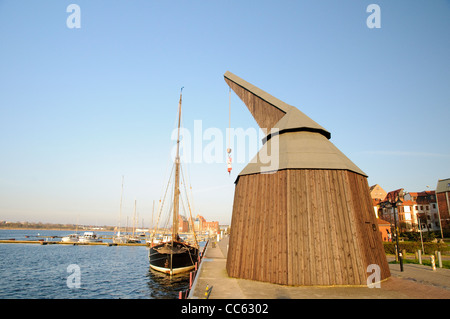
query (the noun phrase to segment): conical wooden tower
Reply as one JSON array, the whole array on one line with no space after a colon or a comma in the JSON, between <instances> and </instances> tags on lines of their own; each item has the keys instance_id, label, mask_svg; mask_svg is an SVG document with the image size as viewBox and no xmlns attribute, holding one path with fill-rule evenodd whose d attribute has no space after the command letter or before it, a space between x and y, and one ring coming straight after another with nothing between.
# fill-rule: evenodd
<instances>
[{"instance_id":1,"label":"conical wooden tower","mask_svg":"<svg viewBox=\"0 0 450 319\"><path fill-rule=\"evenodd\" d=\"M279 100L231 73L227 71L224 76L226 82L246 105L260 127L268 130L263 146L257 155L240 173L236 181L227 265L228 274L232 277L289 285L366 285L368 277L374 270L368 266L374 264L380 268L380 280L388 278L390 274L370 196L367 175L362 171L330 142L331 134L296 108Z\"/></svg>"}]
</instances>

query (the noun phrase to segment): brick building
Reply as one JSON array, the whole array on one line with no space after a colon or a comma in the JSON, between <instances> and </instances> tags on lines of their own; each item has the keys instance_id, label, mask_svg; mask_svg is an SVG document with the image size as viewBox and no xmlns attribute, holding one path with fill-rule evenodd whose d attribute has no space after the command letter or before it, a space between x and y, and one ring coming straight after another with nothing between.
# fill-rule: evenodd
<instances>
[{"instance_id":1,"label":"brick building","mask_svg":"<svg viewBox=\"0 0 450 319\"><path fill-rule=\"evenodd\" d=\"M195 232L205 232L207 231L211 233L218 233L220 232L219 223L218 221L207 222L205 218L201 215L197 215L194 219L189 222L186 218L180 215L179 218L179 232L188 232L192 226L193 224Z\"/></svg>"},{"instance_id":2,"label":"brick building","mask_svg":"<svg viewBox=\"0 0 450 319\"><path fill-rule=\"evenodd\" d=\"M213 221L211 222L205 222L203 225L203 231L207 231L211 233L216 233L216 234L220 232L219 223L218 221Z\"/></svg>"},{"instance_id":3,"label":"brick building","mask_svg":"<svg viewBox=\"0 0 450 319\"><path fill-rule=\"evenodd\" d=\"M179 215L179 220L178 225L179 223L179 228L178 232L180 233L184 233L189 232L189 224L188 220L184 217L185 216Z\"/></svg>"},{"instance_id":4,"label":"brick building","mask_svg":"<svg viewBox=\"0 0 450 319\"><path fill-rule=\"evenodd\" d=\"M438 210L438 214L440 219L443 231L450 231L450 178L446 179L438 180L436 191L436 197Z\"/></svg>"},{"instance_id":5,"label":"brick building","mask_svg":"<svg viewBox=\"0 0 450 319\"><path fill-rule=\"evenodd\" d=\"M387 194L387 193L380 185L376 184L372 186L371 186L369 190L370 190L370 194L372 199L380 201L384 200Z\"/></svg>"}]
</instances>

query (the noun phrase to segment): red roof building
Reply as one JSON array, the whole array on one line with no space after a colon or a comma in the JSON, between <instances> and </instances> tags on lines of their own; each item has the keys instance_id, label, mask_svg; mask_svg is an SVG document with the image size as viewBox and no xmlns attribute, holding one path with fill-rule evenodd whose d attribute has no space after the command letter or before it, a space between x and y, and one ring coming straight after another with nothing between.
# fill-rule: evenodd
<instances>
[{"instance_id":1,"label":"red roof building","mask_svg":"<svg viewBox=\"0 0 450 319\"><path fill-rule=\"evenodd\" d=\"M384 220L378 218L377 220L380 233L382 241L387 242L388 242L392 241L391 230L391 224L388 222Z\"/></svg>"},{"instance_id":2,"label":"red roof building","mask_svg":"<svg viewBox=\"0 0 450 319\"><path fill-rule=\"evenodd\" d=\"M436 195L435 191L423 191L421 192L410 192L405 195L405 200L412 202L411 212L414 213L413 226L413 230L416 231L421 229L424 231L440 231L440 225L439 216L438 205L436 201ZM421 224L419 229L419 219Z\"/></svg>"}]
</instances>

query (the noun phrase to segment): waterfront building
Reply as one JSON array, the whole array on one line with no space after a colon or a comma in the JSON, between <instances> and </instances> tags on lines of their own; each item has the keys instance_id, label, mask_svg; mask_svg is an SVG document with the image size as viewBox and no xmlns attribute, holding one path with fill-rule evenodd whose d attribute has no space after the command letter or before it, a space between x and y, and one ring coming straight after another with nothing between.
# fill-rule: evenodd
<instances>
[{"instance_id":1,"label":"waterfront building","mask_svg":"<svg viewBox=\"0 0 450 319\"><path fill-rule=\"evenodd\" d=\"M206 231L210 233L216 234L220 232L219 223L218 221L213 221L209 222L205 222L203 225L203 231Z\"/></svg>"},{"instance_id":2,"label":"waterfront building","mask_svg":"<svg viewBox=\"0 0 450 319\"><path fill-rule=\"evenodd\" d=\"M211 234L216 234L220 232L219 223L218 221L213 221L209 222L202 216L198 214L189 224L188 222L183 220L186 224L187 229L188 228L193 226L190 225L194 225L194 230L197 232L208 232ZM180 226L181 228L181 223Z\"/></svg>"},{"instance_id":3,"label":"waterfront building","mask_svg":"<svg viewBox=\"0 0 450 319\"><path fill-rule=\"evenodd\" d=\"M189 221L185 217L180 214L179 216L178 227L179 227L178 232L181 233L185 233L190 231L189 225Z\"/></svg>"},{"instance_id":4,"label":"waterfront building","mask_svg":"<svg viewBox=\"0 0 450 319\"><path fill-rule=\"evenodd\" d=\"M197 215L194 221L194 229L199 232L203 231L203 224L206 223L206 219L202 216L201 215Z\"/></svg>"}]
</instances>

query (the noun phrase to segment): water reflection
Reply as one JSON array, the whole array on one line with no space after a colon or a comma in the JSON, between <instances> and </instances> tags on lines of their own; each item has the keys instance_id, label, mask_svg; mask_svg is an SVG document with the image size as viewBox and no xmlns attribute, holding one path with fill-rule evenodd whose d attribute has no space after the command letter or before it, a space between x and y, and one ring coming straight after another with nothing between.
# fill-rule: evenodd
<instances>
[{"instance_id":1,"label":"water reflection","mask_svg":"<svg viewBox=\"0 0 450 319\"><path fill-rule=\"evenodd\" d=\"M147 276L149 278L148 282L148 286L150 290L150 298L161 299L169 299L178 298L179 291L183 291L189 288L189 272L180 274L172 275L172 276L153 270L149 266Z\"/></svg>"},{"instance_id":2,"label":"water reflection","mask_svg":"<svg viewBox=\"0 0 450 319\"><path fill-rule=\"evenodd\" d=\"M0 244L0 299L18 298L23 299L140 299L177 299L179 292L187 289L189 285L189 273L170 276L150 269L148 257L148 247L142 246L81 246L63 245L51 245L19 244ZM62 231L0 230L0 238L14 238L18 240L33 236L63 236L69 232ZM79 266L81 277L81 288L70 288L67 284L67 279L72 273L67 271L69 265L75 265Z\"/></svg>"}]
</instances>

